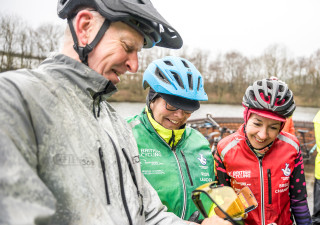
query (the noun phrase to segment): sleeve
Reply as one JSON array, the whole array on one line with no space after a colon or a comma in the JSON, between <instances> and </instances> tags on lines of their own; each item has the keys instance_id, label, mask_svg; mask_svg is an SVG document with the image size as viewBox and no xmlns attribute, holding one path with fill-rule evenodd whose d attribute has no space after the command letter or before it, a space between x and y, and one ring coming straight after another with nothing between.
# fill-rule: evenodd
<instances>
[{"instance_id":1,"label":"sleeve","mask_svg":"<svg viewBox=\"0 0 320 225\"><path fill-rule=\"evenodd\" d=\"M169 225L167 224L176 225L194 225L195 223L183 220L174 214L170 212L167 212L167 207L162 204L160 199L156 191L147 180L144 176L144 196L143 200L145 208L146 224L147 225Z\"/></svg>"},{"instance_id":2,"label":"sleeve","mask_svg":"<svg viewBox=\"0 0 320 225\"><path fill-rule=\"evenodd\" d=\"M305 179L304 170L303 160L300 149L296 159L295 160L295 167L290 178L290 196L291 210L292 212L297 225L304 225L311 224L311 219L310 212L308 207L307 196L306 183Z\"/></svg>"},{"instance_id":3,"label":"sleeve","mask_svg":"<svg viewBox=\"0 0 320 225\"><path fill-rule=\"evenodd\" d=\"M219 184L227 186L231 186L230 179L232 179L228 175L226 171L226 169L223 162L222 161L220 156L218 152L219 151L216 151L214 157L215 169L215 173L217 180Z\"/></svg>"},{"instance_id":4,"label":"sleeve","mask_svg":"<svg viewBox=\"0 0 320 225\"><path fill-rule=\"evenodd\" d=\"M0 145L0 218L0 224L33 224L44 220L54 213L55 209L55 200L52 194L39 177L37 173L37 154L36 139L32 127L32 123L29 117L27 104L21 93L11 81L6 80L2 77L0 80Z\"/></svg>"}]
</instances>

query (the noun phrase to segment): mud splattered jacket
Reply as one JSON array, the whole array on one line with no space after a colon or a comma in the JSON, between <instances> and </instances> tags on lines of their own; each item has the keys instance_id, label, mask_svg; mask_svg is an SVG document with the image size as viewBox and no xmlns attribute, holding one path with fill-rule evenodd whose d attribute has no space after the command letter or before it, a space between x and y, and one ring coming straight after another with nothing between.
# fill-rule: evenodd
<instances>
[{"instance_id":1,"label":"mud splattered jacket","mask_svg":"<svg viewBox=\"0 0 320 225\"><path fill-rule=\"evenodd\" d=\"M187 224L171 213L165 212L166 208L160 201L156 192L142 175L140 166L139 155L135 140L128 125L106 101L107 97L113 93L116 89L108 80L88 67L62 54L54 54L42 63L37 69L12 71L0 74L0 181L0 224L97 224L123 224Z\"/></svg>"},{"instance_id":2,"label":"mud splattered jacket","mask_svg":"<svg viewBox=\"0 0 320 225\"><path fill-rule=\"evenodd\" d=\"M279 225L283 225L292 224L291 218L290 207L298 225L312 224L306 198L307 196L304 172L304 167L298 141L296 137L285 132L278 135L271 147L266 153L263 158L258 158L252 150L248 147L242 125L237 132L224 138L219 142L215 158L217 177L220 183L225 185L232 186L238 193L246 184L251 189L259 204L257 208L248 213L248 217L245 221L246 224L257 224L266 225L272 223Z\"/></svg>"}]
</instances>

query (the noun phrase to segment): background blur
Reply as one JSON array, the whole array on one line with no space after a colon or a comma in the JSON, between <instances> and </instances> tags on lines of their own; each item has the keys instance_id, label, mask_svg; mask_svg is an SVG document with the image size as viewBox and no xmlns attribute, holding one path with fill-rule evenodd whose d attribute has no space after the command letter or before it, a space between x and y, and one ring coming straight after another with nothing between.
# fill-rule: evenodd
<instances>
[{"instance_id":1,"label":"background blur","mask_svg":"<svg viewBox=\"0 0 320 225\"><path fill-rule=\"evenodd\" d=\"M239 104L246 87L255 80L272 76L276 76L288 83L290 88L294 91L296 101L299 106L320 107L319 91L320 79L320 31L319 27L320 15L317 11L320 7L320 0L270 0L266 1L244 0L239 1L235 0L220 1L216 0L201 0L197 2L177 0L173 1L165 0L153 0L153 4L158 10L180 33L184 40L184 47L180 50L170 50L159 48L154 48L150 50L143 50L140 56L140 68L137 74L122 77L122 81L118 87L120 91L112 97L111 101L144 102L146 93L141 89L141 79L143 71L152 60L168 55L176 55L184 57L193 62L205 78L205 87L209 97L209 103L228 104ZM24 67L32 68L38 65L50 52L59 50L62 36L67 22L59 19L56 13L56 0L45 1L37 0L24 1L20 0L2 1L0 12L0 72Z\"/></svg>"}]
</instances>

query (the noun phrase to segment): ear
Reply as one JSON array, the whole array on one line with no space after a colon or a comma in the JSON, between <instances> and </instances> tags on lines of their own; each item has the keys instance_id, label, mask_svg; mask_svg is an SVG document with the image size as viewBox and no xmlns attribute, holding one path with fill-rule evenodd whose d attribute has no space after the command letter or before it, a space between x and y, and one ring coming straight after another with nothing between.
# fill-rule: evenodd
<instances>
[{"instance_id":1,"label":"ear","mask_svg":"<svg viewBox=\"0 0 320 225\"><path fill-rule=\"evenodd\" d=\"M77 14L75 24L74 23L75 28L74 28L78 38L79 46L84 46L89 43L90 43L90 35L93 31L94 25L94 19L93 15L90 11L86 10L82 10Z\"/></svg>"},{"instance_id":2,"label":"ear","mask_svg":"<svg viewBox=\"0 0 320 225\"><path fill-rule=\"evenodd\" d=\"M154 108L154 100L152 100L149 104L149 108L150 108L152 112Z\"/></svg>"}]
</instances>

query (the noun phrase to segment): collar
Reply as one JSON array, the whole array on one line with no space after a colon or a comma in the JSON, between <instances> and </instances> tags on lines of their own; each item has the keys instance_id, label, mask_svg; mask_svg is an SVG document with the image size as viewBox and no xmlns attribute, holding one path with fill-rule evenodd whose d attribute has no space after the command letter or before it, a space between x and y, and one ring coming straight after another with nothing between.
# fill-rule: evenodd
<instances>
[{"instance_id":1,"label":"collar","mask_svg":"<svg viewBox=\"0 0 320 225\"><path fill-rule=\"evenodd\" d=\"M40 71L42 69L47 71L53 79L58 79L63 80L59 83L64 83L69 82L73 86L76 93L80 99L82 95L79 93L85 93L89 95L93 100L92 109L95 119L100 116L100 103L105 100L118 90L113 83L105 78L100 74L90 68L84 64L73 59L63 54L55 53L51 53L48 58L43 61L39 67Z\"/></svg>"},{"instance_id":2,"label":"collar","mask_svg":"<svg viewBox=\"0 0 320 225\"><path fill-rule=\"evenodd\" d=\"M93 70L89 67L84 64L69 57L63 54L57 53L50 53L49 57L44 60L38 68L44 68L53 72L49 73L55 78L60 79L67 79L78 88L90 94L93 99L97 99L97 96L101 96L101 100L105 100L117 91L117 88L107 79L100 74ZM56 66L53 65L56 64Z\"/></svg>"}]
</instances>

